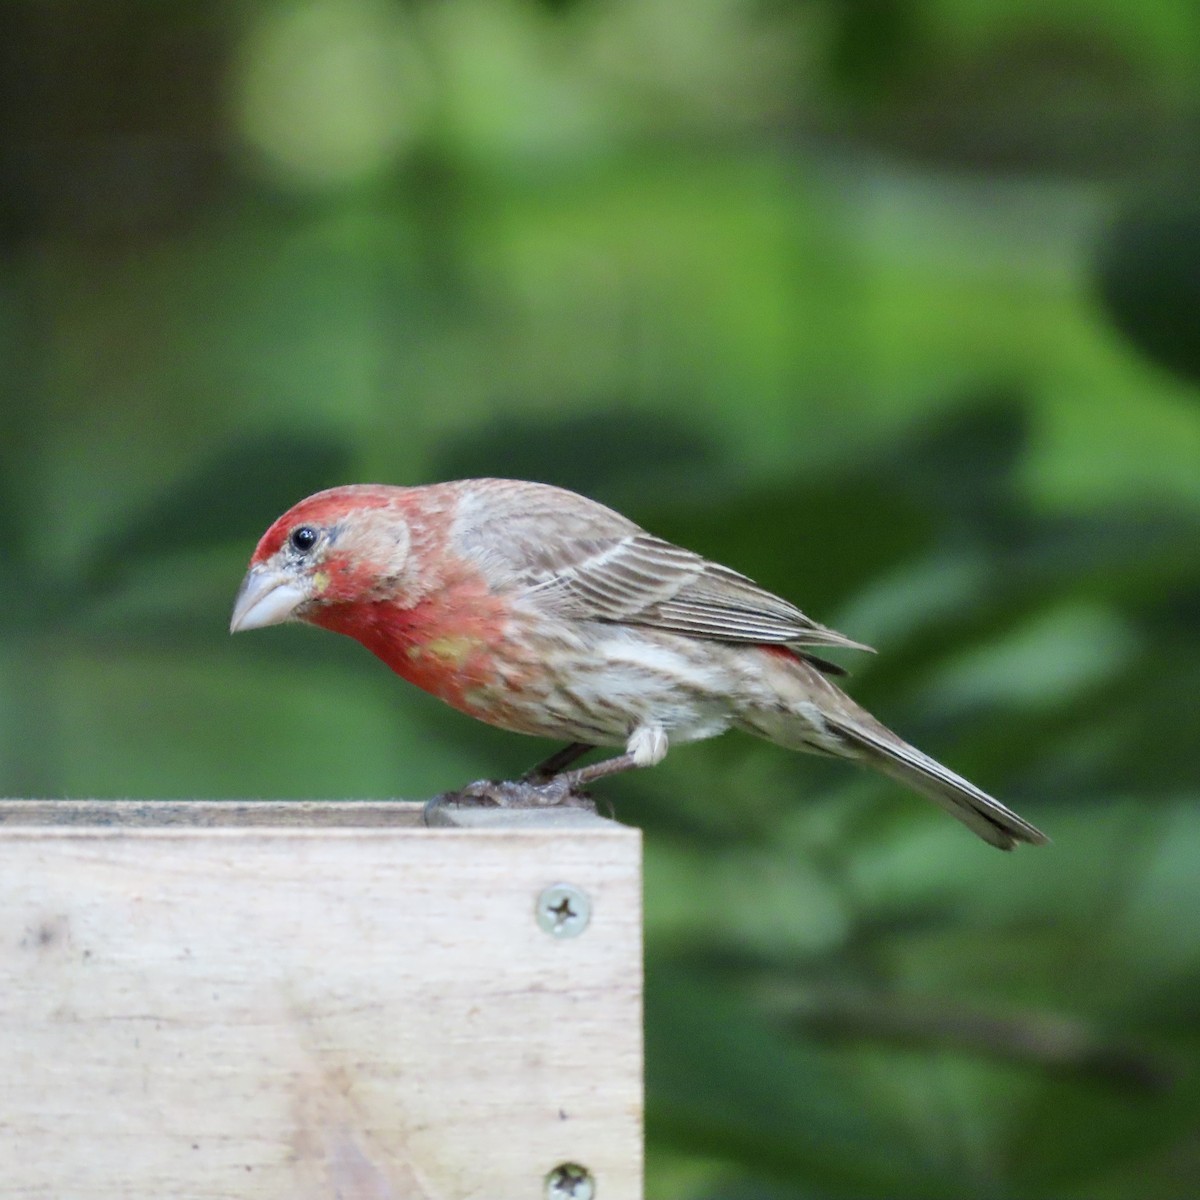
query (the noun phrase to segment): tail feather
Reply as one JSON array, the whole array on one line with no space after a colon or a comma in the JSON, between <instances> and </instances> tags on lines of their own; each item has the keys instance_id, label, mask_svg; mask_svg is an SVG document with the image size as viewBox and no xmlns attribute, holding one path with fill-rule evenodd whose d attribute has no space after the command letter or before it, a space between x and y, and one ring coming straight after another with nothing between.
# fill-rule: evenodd
<instances>
[{"instance_id":1,"label":"tail feather","mask_svg":"<svg viewBox=\"0 0 1200 1200\"><path fill-rule=\"evenodd\" d=\"M921 793L963 823L986 842L1003 850L1011 850L1020 842L1037 845L1050 841L1045 834L979 788L882 727L870 728L856 721L839 719L826 714L828 725L858 752L862 761L899 782Z\"/></svg>"}]
</instances>

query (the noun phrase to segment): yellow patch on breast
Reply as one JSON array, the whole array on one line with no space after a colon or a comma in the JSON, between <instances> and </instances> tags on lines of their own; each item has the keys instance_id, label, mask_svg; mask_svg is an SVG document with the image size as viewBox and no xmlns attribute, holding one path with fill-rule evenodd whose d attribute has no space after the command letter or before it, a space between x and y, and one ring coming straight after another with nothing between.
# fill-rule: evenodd
<instances>
[{"instance_id":1,"label":"yellow patch on breast","mask_svg":"<svg viewBox=\"0 0 1200 1200\"><path fill-rule=\"evenodd\" d=\"M409 649L408 654L413 658L429 656L436 659L446 666L460 669L481 646L480 639L466 635L443 635L429 640L421 645L415 645Z\"/></svg>"}]
</instances>

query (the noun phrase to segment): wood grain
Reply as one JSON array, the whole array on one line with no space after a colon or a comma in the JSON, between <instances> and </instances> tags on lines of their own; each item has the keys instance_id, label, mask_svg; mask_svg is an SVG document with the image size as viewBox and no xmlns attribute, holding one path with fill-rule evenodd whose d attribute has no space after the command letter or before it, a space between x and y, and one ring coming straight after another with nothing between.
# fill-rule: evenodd
<instances>
[{"instance_id":1,"label":"wood grain","mask_svg":"<svg viewBox=\"0 0 1200 1200\"><path fill-rule=\"evenodd\" d=\"M503 814L484 816L481 828L423 828L418 805L74 803L0 801L0 1175L10 1200L102 1200L149 1197L383 1200L511 1200L542 1196L544 1175L562 1161L582 1163L595 1174L597 1200L637 1200L641 1195L641 968L640 839L637 832L594 818L560 827L505 823ZM545 886L566 880L592 899L592 922L579 938L553 939L535 922L535 900Z\"/></svg>"}]
</instances>

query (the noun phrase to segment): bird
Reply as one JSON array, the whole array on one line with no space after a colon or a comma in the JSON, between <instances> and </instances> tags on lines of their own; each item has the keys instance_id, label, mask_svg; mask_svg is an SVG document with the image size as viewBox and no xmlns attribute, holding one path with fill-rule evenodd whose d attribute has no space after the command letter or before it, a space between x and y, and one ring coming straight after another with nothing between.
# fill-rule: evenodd
<instances>
[{"instance_id":1,"label":"bird","mask_svg":"<svg viewBox=\"0 0 1200 1200\"><path fill-rule=\"evenodd\" d=\"M519 480L480 478L413 486L350 484L321 491L300 501L276 520L258 542L233 607L231 633L299 621L354 638L405 679L468 715L505 730L566 742L564 748L514 783L479 782L460 794L483 803L572 803L597 779L662 762L670 747L740 730L793 750L811 752L874 769L930 799L988 843L1001 849L1048 842L1045 834L984 791L903 740L854 701L835 681L847 672L824 656L828 650L871 648L809 618L800 609L736 571L654 535L611 508L561 487ZM596 747L620 748L619 753L579 768L572 765Z\"/></svg>"}]
</instances>

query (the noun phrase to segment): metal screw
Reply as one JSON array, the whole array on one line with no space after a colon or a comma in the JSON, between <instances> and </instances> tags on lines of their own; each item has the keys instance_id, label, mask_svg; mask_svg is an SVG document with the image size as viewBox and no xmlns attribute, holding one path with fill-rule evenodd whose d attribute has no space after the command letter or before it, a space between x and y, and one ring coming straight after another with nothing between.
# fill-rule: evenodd
<instances>
[{"instance_id":1,"label":"metal screw","mask_svg":"<svg viewBox=\"0 0 1200 1200\"><path fill-rule=\"evenodd\" d=\"M594 1178L586 1168L576 1163L563 1163L551 1170L547 1175L545 1181L545 1195L548 1200L593 1200L596 1191Z\"/></svg>"},{"instance_id":2,"label":"metal screw","mask_svg":"<svg viewBox=\"0 0 1200 1200\"><path fill-rule=\"evenodd\" d=\"M546 887L538 898L536 905L536 915L539 926L550 935L557 938L575 937L582 933L589 923L591 912L591 901L585 892L571 884L561 883Z\"/></svg>"}]
</instances>

